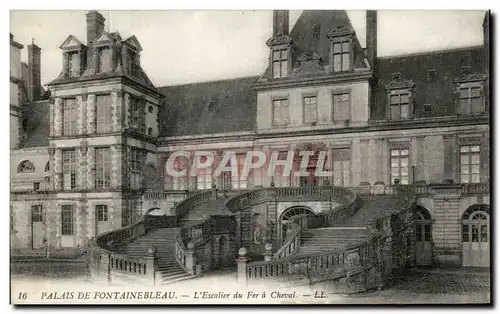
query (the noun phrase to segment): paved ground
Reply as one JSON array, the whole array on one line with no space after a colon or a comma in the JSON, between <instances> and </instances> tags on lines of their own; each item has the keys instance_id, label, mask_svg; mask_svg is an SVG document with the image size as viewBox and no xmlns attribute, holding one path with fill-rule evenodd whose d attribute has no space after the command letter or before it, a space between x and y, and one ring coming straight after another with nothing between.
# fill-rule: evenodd
<instances>
[{"instance_id":1,"label":"paved ground","mask_svg":"<svg viewBox=\"0 0 500 314\"><path fill-rule=\"evenodd\" d=\"M420 269L412 270L410 274L399 280L389 288L379 291L374 291L353 295L328 295L326 299L319 299L309 298L291 301L279 300L267 300L287 304L307 303L318 304L443 304L470 303L490 303L490 274L488 269L461 268L459 269ZM76 286L80 283L92 285L88 281L85 264L56 261L49 262L45 261L41 261L34 263L15 263L11 264L12 277L13 283L30 283L29 278L35 276L40 283L46 282L49 286L56 285L57 280L73 282ZM241 286L237 284L235 272L230 273L216 272L194 279L180 282L164 287L170 291L224 291L232 293L236 291L242 291ZM308 286L295 288L287 284L278 289L282 292L289 292L294 290L298 293L305 294L312 293ZM259 287L253 287L249 290L260 291Z\"/></svg>"}]
</instances>

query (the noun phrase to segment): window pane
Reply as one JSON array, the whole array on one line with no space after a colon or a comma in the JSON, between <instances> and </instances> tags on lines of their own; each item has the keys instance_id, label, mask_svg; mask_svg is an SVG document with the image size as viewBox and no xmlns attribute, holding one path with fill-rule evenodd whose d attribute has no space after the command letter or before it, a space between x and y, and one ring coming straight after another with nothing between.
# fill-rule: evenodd
<instances>
[{"instance_id":1,"label":"window pane","mask_svg":"<svg viewBox=\"0 0 500 314\"><path fill-rule=\"evenodd\" d=\"M462 225L462 241L465 242L469 242L469 226L467 225Z\"/></svg>"},{"instance_id":2,"label":"window pane","mask_svg":"<svg viewBox=\"0 0 500 314\"><path fill-rule=\"evenodd\" d=\"M391 171L392 175L399 177L399 168L395 167L394 167L390 169L392 170Z\"/></svg>"},{"instance_id":3,"label":"window pane","mask_svg":"<svg viewBox=\"0 0 500 314\"><path fill-rule=\"evenodd\" d=\"M280 51L278 50L274 51L273 52L273 61L280 60Z\"/></svg>"},{"instance_id":4,"label":"window pane","mask_svg":"<svg viewBox=\"0 0 500 314\"><path fill-rule=\"evenodd\" d=\"M471 226L472 232L472 242L479 242L479 232L478 227L477 225L473 225Z\"/></svg>"},{"instance_id":5,"label":"window pane","mask_svg":"<svg viewBox=\"0 0 500 314\"><path fill-rule=\"evenodd\" d=\"M391 106L393 104L399 104L400 102L400 95L391 95L390 98L390 102Z\"/></svg>"},{"instance_id":6,"label":"window pane","mask_svg":"<svg viewBox=\"0 0 500 314\"><path fill-rule=\"evenodd\" d=\"M469 183L469 175L461 175L461 183Z\"/></svg>"},{"instance_id":7,"label":"window pane","mask_svg":"<svg viewBox=\"0 0 500 314\"><path fill-rule=\"evenodd\" d=\"M400 106L401 110L401 118L406 119L408 118L409 114L408 105L402 105Z\"/></svg>"},{"instance_id":8,"label":"window pane","mask_svg":"<svg viewBox=\"0 0 500 314\"><path fill-rule=\"evenodd\" d=\"M349 52L350 43L348 42L343 42L342 45L342 51L345 52Z\"/></svg>"},{"instance_id":9,"label":"window pane","mask_svg":"<svg viewBox=\"0 0 500 314\"><path fill-rule=\"evenodd\" d=\"M469 155L462 155L461 158L461 164L464 165L468 165L469 163Z\"/></svg>"},{"instance_id":10,"label":"window pane","mask_svg":"<svg viewBox=\"0 0 500 314\"><path fill-rule=\"evenodd\" d=\"M479 164L480 162L480 155L478 154L471 154L471 164Z\"/></svg>"},{"instance_id":11,"label":"window pane","mask_svg":"<svg viewBox=\"0 0 500 314\"><path fill-rule=\"evenodd\" d=\"M338 55L334 55L334 61L333 59L334 67L334 71L337 72L341 71L341 64L342 60L341 59L341 55L337 54Z\"/></svg>"},{"instance_id":12,"label":"window pane","mask_svg":"<svg viewBox=\"0 0 500 314\"><path fill-rule=\"evenodd\" d=\"M460 98L469 98L469 88L461 88L460 91Z\"/></svg>"},{"instance_id":13,"label":"window pane","mask_svg":"<svg viewBox=\"0 0 500 314\"><path fill-rule=\"evenodd\" d=\"M480 226L481 228L481 242L488 242L487 237L488 239L488 229L487 231L488 226L486 225L482 225Z\"/></svg>"},{"instance_id":14,"label":"window pane","mask_svg":"<svg viewBox=\"0 0 500 314\"><path fill-rule=\"evenodd\" d=\"M424 231L425 237L425 241L431 241L431 225L427 224L425 225L424 226Z\"/></svg>"},{"instance_id":15,"label":"window pane","mask_svg":"<svg viewBox=\"0 0 500 314\"><path fill-rule=\"evenodd\" d=\"M280 78L280 62L273 62L273 78Z\"/></svg>"},{"instance_id":16,"label":"window pane","mask_svg":"<svg viewBox=\"0 0 500 314\"><path fill-rule=\"evenodd\" d=\"M400 102L405 104L409 103L409 94L402 94L400 95L401 99Z\"/></svg>"},{"instance_id":17,"label":"window pane","mask_svg":"<svg viewBox=\"0 0 500 314\"><path fill-rule=\"evenodd\" d=\"M479 152L480 150L480 146L478 145L474 145L470 146L470 151L473 152Z\"/></svg>"},{"instance_id":18,"label":"window pane","mask_svg":"<svg viewBox=\"0 0 500 314\"><path fill-rule=\"evenodd\" d=\"M410 182L409 181L407 176L403 177L401 177L400 180L400 184L405 185L406 185Z\"/></svg>"},{"instance_id":19,"label":"window pane","mask_svg":"<svg viewBox=\"0 0 500 314\"><path fill-rule=\"evenodd\" d=\"M336 53L340 53L341 51L341 44L339 43L335 43L333 46L333 52Z\"/></svg>"},{"instance_id":20,"label":"window pane","mask_svg":"<svg viewBox=\"0 0 500 314\"><path fill-rule=\"evenodd\" d=\"M480 178L479 174L472 174L471 177L471 182L469 183L478 183L480 182Z\"/></svg>"},{"instance_id":21,"label":"window pane","mask_svg":"<svg viewBox=\"0 0 500 314\"><path fill-rule=\"evenodd\" d=\"M476 88L471 88L471 97L479 97L480 95L480 88L478 87L474 87Z\"/></svg>"},{"instance_id":22,"label":"window pane","mask_svg":"<svg viewBox=\"0 0 500 314\"><path fill-rule=\"evenodd\" d=\"M284 60L288 59L288 52L285 48L285 50L281 50L281 59Z\"/></svg>"},{"instance_id":23,"label":"window pane","mask_svg":"<svg viewBox=\"0 0 500 314\"><path fill-rule=\"evenodd\" d=\"M400 151L397 149L391 149L391 156L399 156Z\"/></svg>"},{"instance_id":24,"label":"window pane","mask_svg":"<svg viewBox=\"0 0 500 314\"><path fill-rule=\"evenodd\" d=\"M286 77L288 76L287 72L288 74L288 62L286 61L282 61L281 64L281 77Z\"/></svg>"},{"instance_id":25,"label":"window pane","mask_svg":"<svg viewBox=\"0 0 500 314\"><path fill-rule=\"evenodd\" d=\"M483 99L481 98L472 98L471 101L471 113L481 113L483 110Z\"/></svg>"},{"instance_id":26,"label":"window pane","mask_svg":"<svg viewBox=\"0 0 500 314\"><path fill-rule=\"evenodd\" d=\"M401 158L400 161L401 167L407 167L408 165L408 158Z\"/></svg>"},{"instance_id":27,"label":"window pane","mask_svg":"<svg viewBox=\"0 0 500 314\"><path fill-rule=\"evenodd\" d=\"M470 113L469 108L469 99L461 99L460 102L460 113L465 115Z\"/></svg>"},{"instance_id":28,"label":"window pane","mask_svg":"<svg viewBox=\"0 0 500 314\"><path fill-rule=\"evenodd\" d=\"M471 165L471 173L475 174L479 174L480 172L480 165L476 164L477 165Z\"/></svg>"},{"instance_id":29,"label":"window pane","mask_svg":"<svg viewBox=\"0 0 500 314\"><path fill-rule=\"evenodd\" d=\"M461 169L461 173L464 174L469 174L469 166L467 165L462 165Z\"/></svg>"},{"instance_id":30,"label":"window pane","mask_svg":"<svg viewBox=\"0 0 500 314\"><path fill-rule=\"evenodd\" d=\"M342 55L342 70L345 71L349 70L350 68L350 55L347 53Z\"/></svg>"},{"instance_id":31,"label":"window pane","mask_svg":"<svg viewBox=\"0 0 500 314\"><path fill-rule=\"evenodd\" d=\"M460 151L463 152L468 152L469 150L469 146L465 145L464 145L460 147Z\"/></svg>"},{"instance_id":32,"label":"window pane","mask_svg":"<svg viewBox=\"0 0 500 314\"><path fill-rule=\"evenodd\" d=\"M393 105L392 105L390 109L391 111L391 120L396 120L400 119L400 110L399 106Z\"/></svg>"},{"instance_id":33,"label":"window pane","mask_svg":"<svg viewBox=\"0 0 500 314\"><path fill-rule=\"evenodd\" d=\"M417 225L415 226L416 236L416 240L417 242L421 242L423 240L422 237L422 227L421 225Z\"/></svg>"}]
</instances>

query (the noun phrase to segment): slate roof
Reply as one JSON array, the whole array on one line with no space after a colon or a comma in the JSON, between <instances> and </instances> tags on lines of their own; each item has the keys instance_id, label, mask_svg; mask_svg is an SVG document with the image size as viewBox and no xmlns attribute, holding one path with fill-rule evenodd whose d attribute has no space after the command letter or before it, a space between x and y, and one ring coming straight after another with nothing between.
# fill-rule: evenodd
<instances>
[{"instance_id":1,"label":"slate roof","mask_svg":"<svg viewBox=\"0 0 500 314\"><path fill-rule=\"evenodd\" d=\"M49 146L48 136L49 138L50 122L49 111L50 105L49 100L45 100L32 103L22 104L23 123L25 130L25 137L21 137L20 148L37 147Z\"/></svg>"},{"instance_id":2,"label":"slate roof","mask_svg":"<svg viewBox=\"0 0 500 314\"><path fill-rule=\"evenodd\" d=\"M385 119L387 99L387 93L385 86L393 80L393 73L401 73L401 78L413 81L415 85L412 94L414 101L414 113L415 117L424 117L453 115L455 111L454 99L455 85L454 80L458 78L462 75L462 67L470 66L472 72L479 73L483 73L483 49L480 45L479 47L469 47L451 50L419 53L403 56L394 56L378 59L378 84L375 91L375 101L371 109L371 118L377 120ZM432 104L434 109L430 112L424 112L424 104ZM428 70L436 69L435 75L432 79L428 77Z\"/></svg>"},{"instance_id":3,"label":"slate roof","mask_svg":"<svg viewBox=\"0 0 500 314\"><path fill-rule=\"evenodd\" d=\"M250 131L255 130L256 118L256 94L252 88L252 84L256 81L258 77L246 77L236 79L161 87L157 89L164 97L160 116L160 136L177 136L210 134L227 132Z\"/></svg>"}]
</instances>

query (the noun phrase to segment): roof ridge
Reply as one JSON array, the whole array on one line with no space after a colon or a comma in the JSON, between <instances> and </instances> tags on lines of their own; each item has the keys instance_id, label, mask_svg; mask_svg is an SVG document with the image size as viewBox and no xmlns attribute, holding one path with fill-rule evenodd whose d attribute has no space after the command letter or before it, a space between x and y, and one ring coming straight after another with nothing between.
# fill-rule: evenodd
<instances>
[{"instance_id":1,"label":"roof ridge","mask_svg":"<svg viewBox=\"0 0 500 314\"><path fill-rule=\"evenodd\" d=\"M249 76L245 76L233 78L223 79L219 79L208 81L203 81L187 83L170 85L159 86L158 89L173 87L177 87L184 86L200 84L219 83L233 81L247 79L256 78L256 79L260 77L262 75L253 75Z\"/></svg>"},{"instance_id":2,"label":"roof ridge","mask_svg":"<svg viewBox=\"0 0 500 314\"><path fill-rule=\"evenodd\" d=\"M408 53L400 54L385 56L378 57L378 59L385 59L398 58L414 56L430 55L435 54L443 53L456 52L465 51L473 49L479 49L485 47L482 45L474 45L472 46L466 46L439 50L427 51Z\"/></svg>"}]
</instances>

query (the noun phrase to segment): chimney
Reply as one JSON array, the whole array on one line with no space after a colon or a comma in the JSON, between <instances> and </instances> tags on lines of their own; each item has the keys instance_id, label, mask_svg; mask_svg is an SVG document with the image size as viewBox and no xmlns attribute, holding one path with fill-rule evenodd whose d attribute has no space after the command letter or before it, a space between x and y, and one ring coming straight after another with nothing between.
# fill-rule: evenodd
<instances>
[{"instance_id":1,"label":"chimney","mask_svg":"<svg viewBox=\"0 0 500 314\"><path fill-rule=\"evenodd\" d=\"M28 96L28 101L33 102L39 100L41 95L41 49L36 45L32 39L32 44L28 46L28 80L27 84Z\"/></svg>"},{"instance_id":2,"label":"chimney","mask_svg":"<svg viewBox=\"0 0 500 314\"><path fill-rule=\"evenodd\" d=\"M87 45L91 45L93 40L95 40L98 35L104 30L104 26L105 18L98 12L94 10L91 11L90 11L86 14L87 30Z\"/></svg>"},{"instance_id":3,"label":"chimney","mask_svg":"<svg viewBox=\"0 0 500 314\"><path fill-rule=\"evenodd\" d=\"M372 68L375 69L375 64L377 60L377 10L366 10L366 48L367 58Z\"/></svg>"},{"instance_id":4,"label":"chimney","mask_svg":"<svg viewBox=\"0 0 500 314\"><path fill-rule=\"evenodd\" d=\"M273 10L273 37L275 37L279 35L288 35L289 33L289 11L287 10Z\"/></svg>"}]
</instances>

